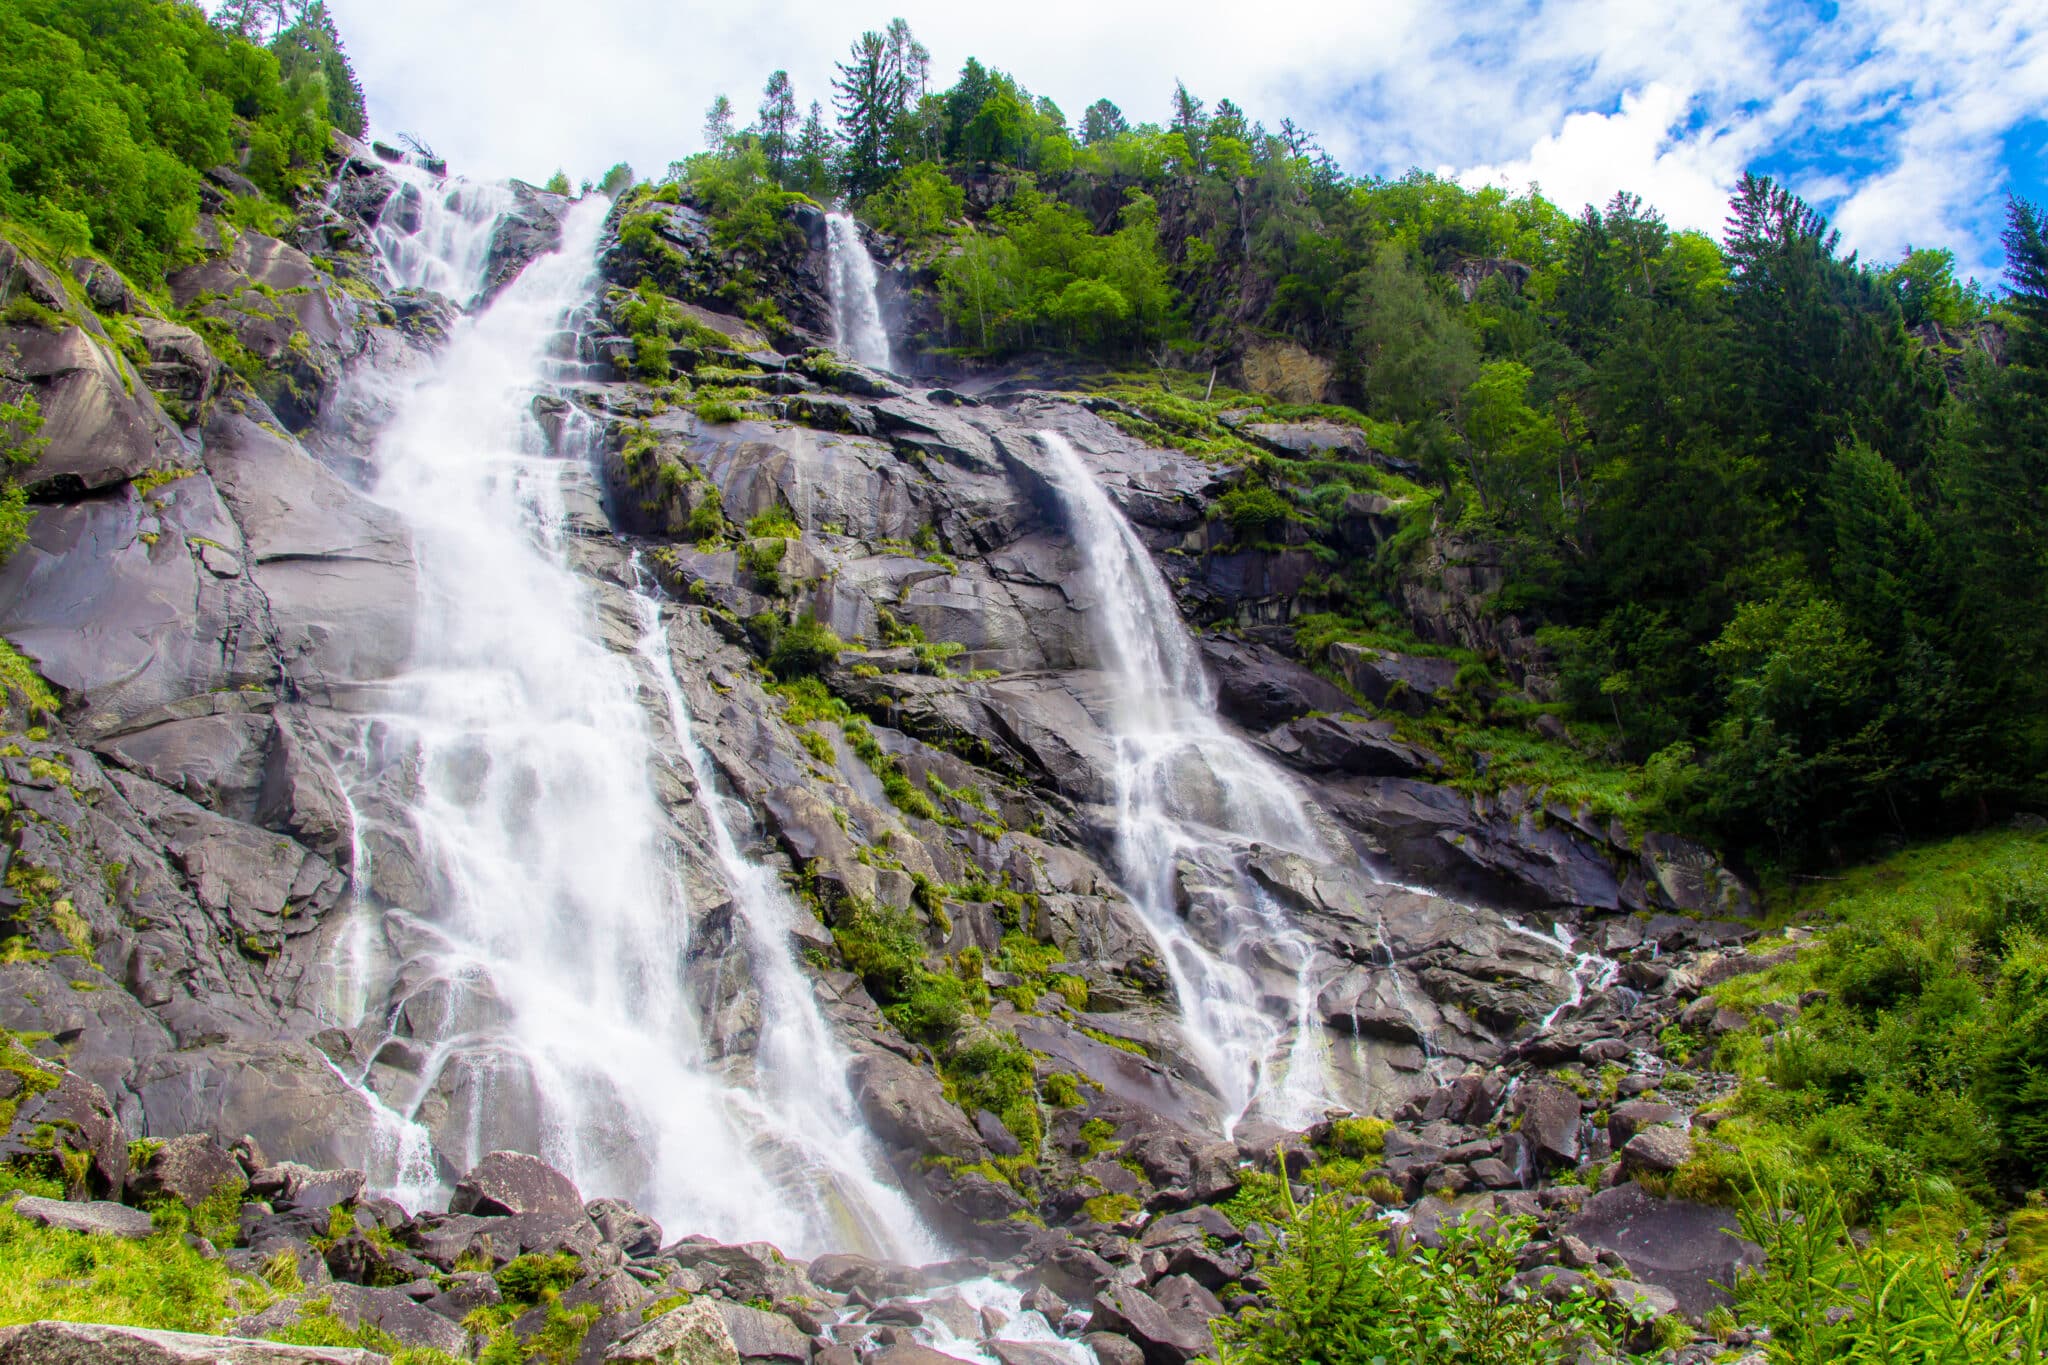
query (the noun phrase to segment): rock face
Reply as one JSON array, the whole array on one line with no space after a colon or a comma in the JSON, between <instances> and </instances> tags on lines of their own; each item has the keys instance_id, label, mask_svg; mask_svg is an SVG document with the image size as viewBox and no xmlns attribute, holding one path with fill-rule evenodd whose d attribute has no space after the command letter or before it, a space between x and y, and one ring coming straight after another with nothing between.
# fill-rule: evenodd
<instances>
[{"instance_id":1,"label":"rock face","mask_svg":"<svg viewBox=\"0 0 2048 1365\"><path fill-rule=\"evenodd\" d=\"M1675 1296L1679 1308L1694 1319L1730 1301L1727 1291L1739 1274L1762 1266L1762 1249L1738 1236L1735 1218L1729 1210L1677 1200L1660 1200L1634 1184L1624 1184L1593 1196L1569 1226L1570 1232L1595 1248L1607 1249L1624 1257L1640 1279L1664 1287Z\"/></svg>"},{"instance_id":2,"label":"rock face","mask_svg":"<svg viewBox=\"0 0 2048 1365\"><path fill-rule=\"evenodd\" d=\"M690 891L682 968L703 1010L706 1062L746 1085L764 1032L745 925L715 863L705 803L725 800L746 854L805 898L788 932L847 1064L851 1103L925 1221L966 1254L1013 1259L1056 1313L1092 1304L1102 1360L1190 1361L1254 1256L1214 1204L1289 1135L1262 1113L1240 1118L1206 1076L1157 937L1120 889L1115 714L1073 531L1039 432L1064 435L1131 524L1201 633L1222 716L1301 792L1312 851L1251 845L1196 774L1183 796L1214 831L1173 865L1171 902L1192 938L1218 949L1248 902L1299 930L1305 956L1248 951L1253 994L1321 1033L1330 1106L1413 1118L1376 1173L1411 1203L1427 1190L1511 1188L1616 1142L1646 1171L1663 1129L1586 1131L1572 1091L1531 1078L1503 1115L1507 1064L1627 1059L1573 1025L1627 1031L1621 999L1583 999L1589 968L1497 907L1560 917L1653 977L1655 947L1738 937L1751 902L1703 848L1627 837L1524 792L1476 799L1441 783L1442 758L1401 738L1395 721L1457 700L1457 672L1441 658L1341 647L1312 670L1284 625L1317 563L1302 544L1255 552L1216 543L1211 511L1228 471L1134 438L1087 404L1022 383L938 390L841 363L809 345L826 322L821 224L799 212L781 247L754 263L722 253L697 209L650 200L619 210L600 248L604 295L547 344L565 369L533 409L568 465L559 533L605 646L635 659L653 783ZM943 1283L916 1266L791 1262L763 1243L714 1244L585 1190L529 1154L467 1150L451 1089L420 1083L430 1046L505 1005L473 998L457 1020L445 980L408 968L341 1005L335 964L362 955L423 963L443 878L412 820L422 762L381 721L412 659L421 581L405 519L367 494L387 383L426 366L461 306L486 302L562 237L563 199L513 186L476 301L402 291L363 262L373 227L415 231L432 200L369 152L345 148L332 199L309 205L290 239L204 227L211 249L170 282L181 322L88 265L72 287L9 246L0 267L60 324L8 329L50 419L29 543L0 567L0 628L61 695L60 715L18 718L1 764L8 888L0 913L0 1019L68 1068L21 1102L21 1122L64 1120L52 1159L85 1172L73 1197L202 1199L247 1183L251 1210L237 1256L288 1254L337 1315L460 1356L465 1316L501 1295L489 1273L522 1253L576 1252L588 1271L568 1293L598 1310L616 1360L810 1359L825 1293L905 1300ZM371 1095L402 1106L433 1134L448 1212L386 1219L364 1187L386 1123ZM649 285L670 297L667 362L767 395L699 414L640 383L620 291ZM912 955L968 999L957 1035L904 1028L900 979L848 947L868 912L903 917ZM809 615L849 647L815 666L831 715L809 715L759 668L778 634ZM704 791L682 752L628 592L651 575L666 591L658 633L717 789ZM1535 647L1478 612L1484 572L1449 577L1442 636L1538 666ZM1355 428L1311 422L1252 429L1275 448L1386 463ZM961 1058L980 1045L1014 1046L1026 1101L963 1097ZM731 286L761 274L787 329L731 317ZM875 1316L831 1349L916 1353ZM133 314L147 365L107 341L106 309ZM701 1292L718 1305L637 1322L647 1303ZM1386 507L1346 509L1365 548L1388 531ZM311 1247L335 1209L360 1217L359 1232ZM47 1216L140 1225L82 1201ZM170 1139L128 1170L129 1137ZM889 1314L956 1314L928 1296Z\"/></svg>"}]
</instances>

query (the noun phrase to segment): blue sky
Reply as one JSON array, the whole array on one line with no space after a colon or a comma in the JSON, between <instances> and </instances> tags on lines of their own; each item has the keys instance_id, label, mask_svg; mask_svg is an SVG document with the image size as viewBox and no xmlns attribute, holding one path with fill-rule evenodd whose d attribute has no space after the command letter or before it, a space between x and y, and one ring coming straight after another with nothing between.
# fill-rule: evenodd
<instances>
[{"instance_id":1,"label":"blue sky","mask_svg":"<svg viewBox=\"0 0 2048 1365\"><path fill-rule=\"evenodd\" d=\"M701 111L720 92L750 112L769 69L788 68L802 100L829 100L832 65L858 31L901 13L933 52L935 80L944 85L969 54L1002 67L1073 116L1104 95L1136 119L1162 119L1176 77L1210 102L1227 95L1272 126L1291 114L1356 172L1396 174L1416 165L1478 183L1536 184L1570 210L1625 188L1641 194L1677 225L1719 231L1728 190L1745 167L1776 175L1830 214L1865 259L1893 259L1909 245L1953 247L1966 271L1993 280L2006 193L2048 202L2048 4L1909 0L1718 0L1681 6L1641 0L1299 0L1279 5L1038 0L1028 6L964 4L956 0L755 0L709 4L668 0L500 0L487 8L466 0L330 0L368 92L377 128L415 132L467 173L543 178L559 165L582 179L623 158L648 173L701 147Z\"/></svg>"}]
</instances>

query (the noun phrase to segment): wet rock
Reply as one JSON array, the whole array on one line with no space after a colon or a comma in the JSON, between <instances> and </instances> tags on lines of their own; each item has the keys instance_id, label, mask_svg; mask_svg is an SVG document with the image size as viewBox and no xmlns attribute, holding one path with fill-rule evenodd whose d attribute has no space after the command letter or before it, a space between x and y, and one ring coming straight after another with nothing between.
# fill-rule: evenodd
<instances>
[{"instance_id":1,"label":"wet rock","mask_svg":"<svg viewBox=\"0 0 2048 1365\"><path fill-rule=\"evenodd\" d=\"M0 1365L298 1365L384 1365L387 1356L354 1348L308 1346L96 1324L47 1321L0 1329Z\"/></svg>"},{"instance_id":2,"label":"wet rock","mask_svg":"<svg viewBox=\"0 0 2048 1365\"><path fill-rule=\"evenodd\" d=\"M740 1303L717 1301L714 1306L723 1320L740 1358L746 1361L777 1361L810 1362L811 1350L810 1338L788 1319L778 1314L759 1310Z\"/></svg>"},{"instance_id":3,"label":"wet rock","mask_svg":"<svg viewBox=\"0 0 2048 1365\"><path fill-rule=\"evenodd\" d=\"M639 1258L654 1255L662 1246L662 1230L660 1225L622 1200L603 1198L587 1203L584 1212L595 1225L604 1241L617 1245L628 1258Z\"/></svg>"},{"instance_id":4,"label":"wet rock","mask_svg":"<svg viewBox=\"0 0 2048 1365\"><path fill-rule=\"evenodd\" d=\"M859 1255L832 1253L815 1258L807 1268L807 1275L816 1286L830 1291L862 1294L872 1300L913 1293L923 1287L924 1279L917 1268L904 1265L880 1263Z\"/></svg>"},{"instance_id":5,"label":"wet rock","mask_svg":"<svg viewBox=\"0 0 2048 1365\"><path fill-rule=\"evenodd\" d=\"M1116 1286L1096 1295L1091 1327L1128 1337L1140 1345L1146 1365L1185 1365L1212 1349L1213 1342L1206 1320L1191 1313L1170 1311L1141 1290L1131 1286Z\"/></svg>"},{"instance_id":6,"label":"wet rock","mask_svg":"<svg viewBox=\"0 0 2048 1365\"><path fill-rule=\"evenodd\" d=\"M1730 1300L1722 1286L1733 1284L1739 1274L1762 1265L1762 1249L1740 1237L1736 1220L1730 1210L1677 1200L1660 1200L1631 1181L1592 1196L1567 1226L1569 1232L1596 1249L1615 1253L1626 1261L1638 1280L1661 1285L1675 1293L1681 1310L1694 1320Z\"/></svg>"},{"instance_id":7,"label":"wet rock","mask_svg":"<svg viewBox=\"0 0 2048 1365\"><path fill-rule=\"evenodd\" d=\"M1530 1146L1533 1155L1539 1164L1549 1167L1574 1165L1578 1161L1581 1102L1575 1093L1551 1082L1535 1081L1524 1084L1516 1093L1511 1108L1520 1118L1519 1134Z\"/></svg>"},{"instance_id":8,"label":"wet rock","mask_svg":"<svg viewBox=\"0 0 2048 1365\"><path fill-rule=\"evenodd\" d=\"M389 1334L405 1347L436 1350L460 1358L468 1353L469 1333L449 1319L420 1305L400 1290L338 1283L322 1286L317 1297L331 1316L350 1327L371 1327ZM235 1332L259 1337L296 1325L302 1313L316 1300L293 1295L258 1314L238 1320L233 1327Z\"/></svg>"},{"instance_id":9,"label":"wet rock","mask_svg":"<svg viewBox=\"0 0 2048 1365\"><path fill-rule=\"evenodd\" d=\"M267 1200L278 1207L310 1212L320 1212L339 1204L351 1203L360 1195L368 1179L363 1171L350 1169L316 1170L296 1162L285 1162L250 1173L249 1190L253 1197Z\"/></svg>"},{"instance_id":10,"label":"wet rock","mask_svg":"<svg viewBox=\"0 0 2048 1365\"><path fill-rule=\"evenodd\" d=\"M1019 1342L996 1339L984 1343L984 1350L995 1357L1001 1365L1072 1365L1072 1357L1062 1348L1042 1343Z\"/></svg>"},{"instance_id":11,"label":"wet rock","mask_svg":"<svg viewBox=\"0 0 2048 1365\"><path fill-rule=\"evenodd\" d=\"M1399 711L1415 717L1425 715L1436 706L1438 696L1452 687L1459 665L1452 659L1394 653L1339 641L1328 646L1329 662L1353 688L1379 709Z\"/></svg>"},{"instance_id":12,"label":"wet rock","mask_svg":"<svg viewBox=\"0 0 2048 1365\"><path fill-rule=\"evenodd\" d=\"M1621 1151L1623 1168L1632 1173L1640 1171L1658 1175L1669 1175L1690 1160L1694 1150L1691 1138L1679 1128L1666 1124L1657 1124L1640 1131L1625 1144Z\"/></svg>"},{"instance_id":13,"label":"wet rock","mask_svg":"<svg viewBox=\"0 0 2048 1365\"><path fill-rule=\"evenodd\" d=\"M582 1217L584 1213L584 1201L572 1181L539 1159L523 1152L496 1151L488 1154L458 1180L449 1202L449 1213L488 1216L539 1214Z\"/></svg>"},{"instance_id":14,"label":"wet rock","mask_svg":"<svg viewBox=\"0 0 2048 1365\"><path fill-rule=\"evenodd\" d=\"M1147 1358L1144 1349L1129 1337L1110 1332L1097 1330L1082 1335L1080 1342L1092 1351L1100 1365L1146 1365Z\"/></svg>"},{"instance_id":15,"label":"wet rock","mask_svg":"<svg viewBox=\"0 0 2048 1365\"><path fill-rule=\"evenodd\" d=\"M628 1365L739 1365L741 1357L722 1313L712 1301L699 1299L672 1309L611 1345L604 1353L605 1360Z\"/></svg>"},{"instance_id":16,"label":"wet rock","mask_svg":"<svg viewBox=\"0 0 2048 1365\"><path fill-rule=\"evenodd\" d=\"M732 1298L744 1301L802 1300L811 1297L813 1287L801 1266L788 1260L777 1248L763 1241L743 1244L693 1246L677 1255L709 1279L715 1278Z\"/></svg>"},{"instance_id":17,"label":"wet rock","mask_svg":"<svg viewBox=\"0 0 2048 1365\"><path fill-rule=\"evenodd\" d=\"M12 1206L16 1215L31 1223L45 1227L138 1240L150 1236L153 1230L151 1216L146 1212L108 1201L67 1202L32 1196L22 1196Z\"/></svg>"}]
</instances>

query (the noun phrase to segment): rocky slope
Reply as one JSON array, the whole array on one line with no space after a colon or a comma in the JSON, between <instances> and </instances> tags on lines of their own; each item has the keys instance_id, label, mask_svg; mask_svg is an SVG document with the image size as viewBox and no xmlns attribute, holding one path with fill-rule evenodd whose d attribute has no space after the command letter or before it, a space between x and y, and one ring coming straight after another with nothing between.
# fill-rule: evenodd
<instances>
[{"instance_id":1,"label":"rocky slope","mask_svg":"<svg viewBox=\"0 0 2048 1365\"><path fill-rule=\"evenodd\" d=\"M995 1261L1053 1320L1090 1305L1143 1359L1183 1361L1205 1347L1218 1294L1253 1286L1252 1234L1211 1209L1290 1136L1269 1118L1231 1116L1189 1052L1158 947L1119 889L1107 693L1075 547L1037 432L1056 432L1079 452L1154 553L1201 637L1225 713L1307 796L1323 857L1222 840L1177 868L1180 910L1195 934L1217 934L1235 878L1248 876L1314 942L1309 983L1332 1107L1403 1116L1383 1148L1383 1173L1424 1236L1442 1205L1425 1193L1494 1190L1493 1204L1544 1216L1560 1259L1656 1253L1596 1236L1634 1215L1603 1206L1568 1239L1568 1198L1526 1187L1681 1114L1612 1111L1597 1125L1568 1086L1512 1082L1522 1071L1577 1062L1622 1068L1620 1097L1656 1084L1655 1026L1696 989L1711 950L1746 938L1751 899L1706 851L1517 793L1476 799L1434 781L1436 756L1395 739L1371 703L1428 693L1427 661L1348 659L1342 686L1285 654L1271 626L1292 611L1305 567L1286 551L1229 549L1216 543L1210 507L1227 483L1216 465L1141 444L1080 401L991 376L970 387L923 388L847 365L824 350L824 226L803 209L783 255L735 260L690 206L622 206L600 252L605 296L561 340L561 382L534 396L569 475L569 554L588 584L595 628L623 655L637 630L626 597L650 567L672 598L665 629L677 677L725 791L753 822L750 854L780 869L817 913L798 931L814 987L851 1058L851 1082L863 1115L928 1220L956 1249ZM459 1096L438 1091L418 1108L455 1211L414 1216L365 1194L358 1171L391 1130L378 1096L433 1038L431 984L397 980L359 1026L335 998L344 913L361 900L418 910L432 901L396 760L363 781L362 750L381 687L404 671L412 638L416 569L407 525L362 492L384 415L377 386L349 382L428 364L458 312L483 302L557 240L563 201L520 188L487 240L490 286L475 301L393 288L372 230L417 214L417 192L360 150L342 158L330 202L307 205L290 241L208 222L214 250L171 280L171 311L80 262L72 274L0 247L7 296L31 297L46 314L0 331L9 382L39 396L50 442L25 478L40 503L30 542L0 569L0 628L60 692L61 713L23 715L17 705L5 754L7 889L0 1027L40 1037L65 1083L16 1119L16 1147L59 1116L91 1162L77 1192L119 1199L134 1179L123 1135L192 1138L216 1183L247 1182L244 1251L294 1249L308 1281L363 1285L360 1311L403 1340L463 1353L460 1322L490 1278L456 1271L520 1254L570 1249L585 1257L576 1298L608 1325L586 1356L673 1292L718 1291L722 1328L746 1359L905 1342L930 1318L973 1340L995 1329L953 1299L920 1297L988 1262L921 1271L827 1257L805 1268L758 1249L666 1246L628 1210L538 1173L547 1207L484 1206L476 1171L509 1160L465 1149ZM663 738L656 775L692 887L692 981L721 1023L710 1047L742 1064L760 1039L748 973L702 808L649 684L650 725ZM849 960L846 930L875 907L911 917L925 964L987 1004L945 1037L909 1037ZM1033 1120L959 1102L958 1060L981 1040L1028 1050ZM822 664L830 706L775 687L757 663L807 615L850 647ZM743 272L780 304L778 335L725 312ZM307 1252L338 1206L388 1231L400 1249L348 1238ZM1289 964L1253 956L1260 992L1284 1002L1298 988ZM1678 1267L1662 1282L1697 1314L1701 1267ZM650 332L631 305L657 299L666 322ZM1669 1170L1661 1137L1636 1164Z\"/></svg>"}]
</instances>

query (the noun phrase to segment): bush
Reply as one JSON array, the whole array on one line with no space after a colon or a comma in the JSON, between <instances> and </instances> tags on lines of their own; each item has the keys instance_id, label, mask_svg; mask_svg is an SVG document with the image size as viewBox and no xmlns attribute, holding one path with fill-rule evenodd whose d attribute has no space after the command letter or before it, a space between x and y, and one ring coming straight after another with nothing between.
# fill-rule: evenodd
<instances>
[{"instance_id":1,"label":"bush","mask_svg":"<svg viewBox=\"0 0 2048 1365\"><path fill-rule=\"evenodd\" d=\"M818 675L833 663L844 646L838 636L807 612L780 631L768 656L767 665L778 679L787 681L798 677Z\"/></svg>"},{"instance_id":2,"label":"bush","mask_svg":"<svg viewBox=\"0 0 2048 1365\"><path fill-rule=\"evenodd\" d=\"M1012 1034L977 1039L948 1062L946 1070L962 1108L971 1115L979 1109L995 1114L1018 1141L1026 1158L1035 1156L1043 1140L1043 1127L1037 1101L1033 1057Z\"/></svg>"},{"instance_id":3,"label":"bush","mask_svg":"<svg viewBox=\"0 0 2048 1365\"><path fill-rule=\"evenodd\" d=\"M1619 1310L1577 1287L1555 1304L1539 1290L1510 1288L1518 1253L1531 1237L1534 1220L1514 1218L1492 1228L1461 1223L1445 1225L1439 1250L1392 1244L1376 1221L1362 1215L1343 1195L1326 1192L1298 1206L1285 1185L1275 1181L1281 1200L1279 1237L1261 1247L1259 1274L1268 1286L1266 1305L1215 1323L1225 1365L1362 1365L1396 1361L1418 1365L1543 1365L1616 1354L1629 1323Z\"/></svg>"},{"instance_id":4,"label":"bush","mask_svg":"<svg viewBox=\"0 0 2048 1365\"><path fill-rule=\"evenodd\" d=\"M903 169L884 190L864 203L863 216L876 227L901 238L913 245L945 229L949 221L961 218L965 210L965 193L938 167L925 161Z\"/></svg>"},{"instance_id":5,"label":"bush","mask_svg":"<svg viewBox=\"0 0 2048 1365\"><path fill-rule=\"evenodd\" d=\"M1217 500L1216 510L1231 527L1234 535L1241 540L1265 540L1285 524L1291 515L1291 508L1287 501L1271 487L1261 484L1252 484L1233 489Z\"/></svg>"}]
</instances>

